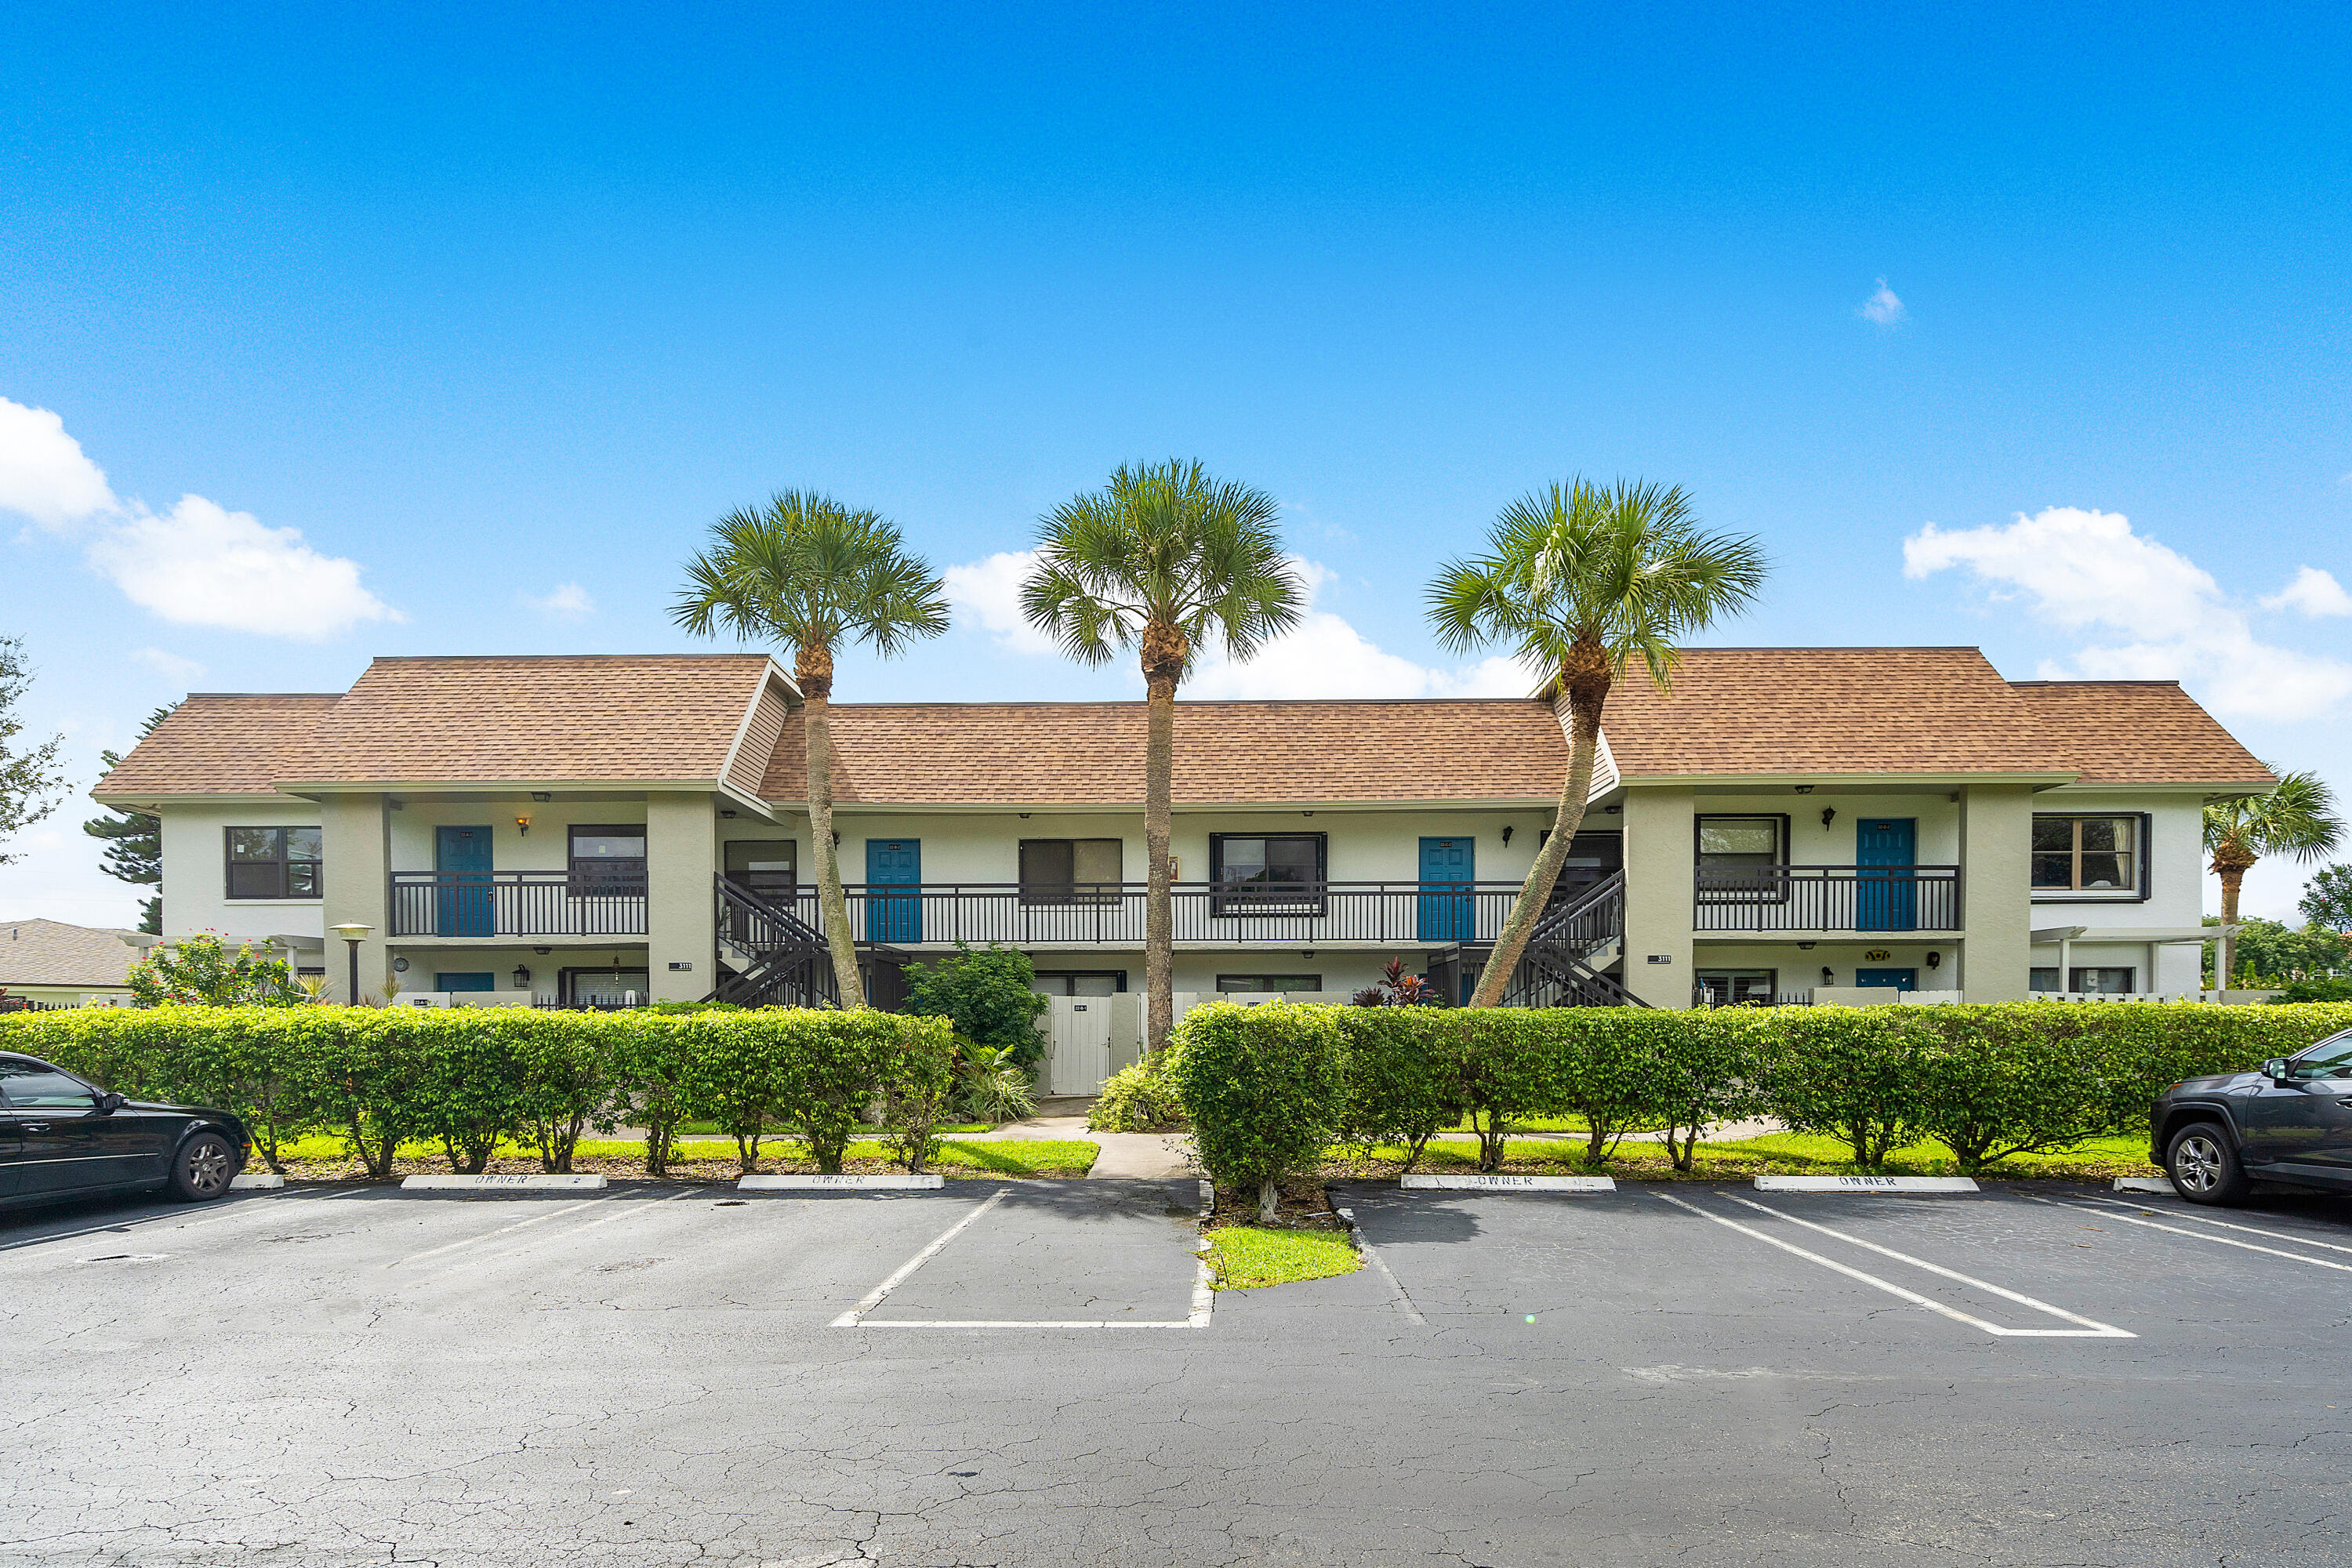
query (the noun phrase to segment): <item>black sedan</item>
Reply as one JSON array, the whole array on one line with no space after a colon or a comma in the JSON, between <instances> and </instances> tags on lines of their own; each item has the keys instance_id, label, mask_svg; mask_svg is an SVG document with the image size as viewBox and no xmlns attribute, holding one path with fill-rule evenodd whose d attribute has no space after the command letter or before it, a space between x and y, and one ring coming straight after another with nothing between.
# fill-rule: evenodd
<instances>
[{"instance_id":1,"label":"black sedan","mask_svg":"<svg viewBox=\"0 0 2352 1568\"><path fill-rule=\"evenodd\" d=\"M194 1202L225 1195L250 1153L249 1137L237 1117L215 1110L133 1102L51 1064L28 1057L0 1052L0 1207L160 1187Z\"/></svg>"},{"instance_id":2,"label":"black sedan","mask_svg":"<svg viewBox=\"0 0 2352 1568\"><path fill-rule=\"evenodd\" d=\"M2242 1202L2257 1179L2307 1188L2352 1191L2352 1029L2321 1040L2292 1058L2273 1059L2258 1071L2185 1080L2159 1096L2153 1110L2151 1159L2162 1165L2181 1197L2202 1205Z\"/></svg>"}]
</instances>

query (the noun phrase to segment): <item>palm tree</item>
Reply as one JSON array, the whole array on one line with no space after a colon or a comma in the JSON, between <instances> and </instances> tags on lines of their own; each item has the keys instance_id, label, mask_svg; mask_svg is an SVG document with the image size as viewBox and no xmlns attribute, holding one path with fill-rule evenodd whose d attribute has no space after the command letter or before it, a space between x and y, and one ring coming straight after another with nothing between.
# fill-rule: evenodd
<instances>
[{"instance_id":1,"label":"palm tree","mask_svg":"<svg viewBox=\"0 0 2352 1568\"><path fill-rule=\"evenodd\" d=\"M712 525L709 547L687 564L688 586L673 600L673 620L691 634L769 639L794 649L794 679L803 697L809 808L822 912L842 1007L864 1007L854 935L848 921L833 827L829 709L835 650L845 643L866 643L886 658L947 630L950 612L939 580L926 562L904 550L899 531L872 510L852 510L820 492L787 490L775 495L766 507L732 511Z\"/></svg>"},{"instance_id":2,"label":"palm tree","mask_svg":"<svg viewBox=\"0 0 2352 1568\"><path fill-rule=\"evenodd\" d=\"M2235 940L2230 930L2237 923L2241 888L2245 873L2264 856L2285 855L2305 864L2336 849L2343 831L2329 786L2313 772L2284 774L2267 795L2219 801L2204 806L2203 840L2222 889L2222 929L2216 978L2218 988L2230 986L2235 953Z\"/></svg>"},{"instance_id":3,"label":"palm tree","mask_svg":"<svg viewBox=\"0 0 2352 1568\"><path fill-rule=\"evenodd\" d=\"M1689 499L1681 489L1621 481L1607 489L1580 479L1522 497L1498 514L1486 556L1448 563L1428 590L1428 612L1440 642L1458 654L1499 643L1564 688L1570 715L1570 760L1554 824L1498 936L1470 1005L1497 1005L1550 893L1586 809L1606 699L1612 685L1637 658L1658 689L1668 690L1680 639L1750 604L1766 576L1767 560L1755 539L1701 532Z\"/></svg>"},{"instance_id":4,"label":"palm tree","mask_svg":"<svg viewBox=\"0 0 2352 1568\"><path fill-rule=\"evenodd\" d=\"M1146 822L1148 883L1146 915L1147 1051L1160 1050L1172 1027L1171 865L1174 697L1198 647L1214 637L1234 659L1247 659L1269 638L1295 624L1305 607L1304 585L1281 555L1275 500L1260 489L1212 479L1198 461L1172 460L1160 466L1121 466L1102 490L1081 493L1042 518L1034 566L1021 588L1025 616L1072 658L1088 666L1108 663L1117 649L1137 648L1147 688Z\"/></svg>"}]
</instances>

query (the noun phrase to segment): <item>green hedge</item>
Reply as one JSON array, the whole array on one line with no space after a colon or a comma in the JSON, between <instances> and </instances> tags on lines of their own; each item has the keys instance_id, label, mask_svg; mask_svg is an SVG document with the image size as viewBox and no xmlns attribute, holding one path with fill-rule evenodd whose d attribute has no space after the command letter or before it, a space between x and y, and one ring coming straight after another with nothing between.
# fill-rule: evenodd
<instances>
[{"instance_id":1,"label":"green hedge","mask_svg":"<svg viewBox=\"0 0 2352 1568\"><path fill-rule=\"evenodd\" d=\"M1266 1181L1313 1158L1301 1151L1313 1128L1347 1145L1404 1147L1410 1168L1432 1134L1466 1120L1480 1139L1480 1169L1498 1167L1511 1127L1532 1117L1578 1117L1587 1128L1587 1158L1604 1160L1629 1131L1662 1131L1676 1168L1689 1170L1693 1146L1706 1125L1769 1115L1797 1131L1838 1136L1865 1169L1921 1137L1942 1141L1971 1173L2009 1155L2069 1147L2093 1138L2146 1132L2150 1101L2173 1081L2253 1068L2352 1025L2352 1006L2031 1003L1964 1006L1738 1008L1681 1012L1606 1008L1549 1010L1229 1006L1195 1009L1180 1027L1171 1069L1213 1178L1237 1184Z\"/></svg>"},{"instance_id":2,"label":"green hedge","mask_svg":"<svg viewBox=\"0 0 2352 1568\"><path fill-rule=\"evenodd\" d=\"M879 1135L909 1171L935 1154L940 1106L950 1085L954 1047L949 1021L880 1013L769 1009L672 1015L487 1009L172 1006L56 1011L0 1016L0 1047L54 1061L132 1098L217 1106L246 1119L262 1160L278 1171L281 1143L318 1131L341 1135L372 1176L390 1176L394 1152L406 1141L440 1141L455 1171L480 1171L502 1138L533 1144L546 1170L567 1171L583 1131L625 1124L646 1128L647 1171L664 1174L677 1127L690 1121L710 1121L735 1136L744 1170L752 1169L762 1131L782 1126L803 1136L822 1171L837 1172L852 1137Z\"/></svg>"}]
</instances>

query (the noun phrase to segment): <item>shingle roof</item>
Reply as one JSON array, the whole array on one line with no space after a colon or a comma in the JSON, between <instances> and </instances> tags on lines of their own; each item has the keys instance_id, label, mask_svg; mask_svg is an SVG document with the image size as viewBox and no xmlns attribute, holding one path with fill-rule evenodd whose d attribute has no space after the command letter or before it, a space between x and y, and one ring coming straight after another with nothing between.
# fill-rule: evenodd
<instances>
[{"instance_id":1,"label":"shingle roof","mask_svg":"<svg viewBox=\"0 0 2352 1568\"><path fill-rule=\"evenodd\" d=\"M2082 784L2133 784L2186 782L2266 785L2276 776L2173 681L2034 681L2013 683L2015 689L2080 773Z\"/></svg>"},{"instance_id":2,"label":"shingle roof","mask_svg":"<svg viewBox=\"0 0 2352 1568\"><path fill-rule=\"evenodd\" d=\"M275 781L285 776L286 759L339 699L336 694L247 694L196 693L190 696L92 789L100 799L166 795L271 794Z\"/></svg>"},{"instance_id":3,"label":"shingle roof","mask_svg":"<svg viewBox=\"0 0 2352 1568\"><path fill-rule=\"evenodd\" d=\"M1178 803L1556 798L1564 774L1567 744L1556 719L1541 701L1484 700L1178 702L1173 795ZM835 794L843 804L1140 805L1144 795L1145 707L1131 703L833 705ZM761 794L768 800L805 799L803 719L795 713L777 745Z\"/></svg>"},{"instance_id":4,"label":"shingle roof","mask_svg":"<svg viewBox=\"0 0 2352 1568\"><path fill-rule=\"evenodd\" d=\"M0 922L0 986L55 986L120 987L125 984L130 968L142 951L125 941L134 937L142 945L156 940L112 928L88 928L47 920L36 919Z\"/></svg>"},{"instance_id":5,"label":"shingle roof","mask_svg":"<svg viewBox=\"0 0 2352 1568\"><path fill-rule=\"evenodd\" d=\"M284 762L279 779L299 783L393 783L593 780L718 780L735 735L771 664L764 654L378 658Z\"/></svg>"},{"instance_id":6,"label":"shingle roof","mask_svg":"<svg viewBox=\"0 0 2352 1568\"><path fill-rule=\"evenodd\" d=\"M1627 777L1722 774L1860 773L2049 773L2071 771L2062 747L2043 732L2036 713L1975 648L1968 647L1854 648L1701 648L1685 651L1674 674L1672 695L1662 695L1638 672L1617 683L1608 701L1603 728L1621 773Z\"/></svg>"}]
</instances>

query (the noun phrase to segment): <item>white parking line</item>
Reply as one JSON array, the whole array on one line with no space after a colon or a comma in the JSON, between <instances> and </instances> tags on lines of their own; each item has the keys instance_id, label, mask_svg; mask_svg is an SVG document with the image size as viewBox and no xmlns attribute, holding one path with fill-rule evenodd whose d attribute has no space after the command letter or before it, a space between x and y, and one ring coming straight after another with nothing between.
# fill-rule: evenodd
<instances>
[{"instance_id":1,"label":"white parking line","mask_svg":"<svg viewBox=\"0 0 2352 1568\"><path fill-rule=\"evenodd\" d=\"M702 1195L698 1188L682 1188L659 1198L625 1203L612 1213L562 1231L525 1239L520 1245L498 1251L480 1258L457 1261L469 1266L514 1257L534 1247L577 1235L604 1225L646 1211L659 1205L688 1196Z\"/></svg>"},{"instance_id":2,"label":"white parking line","mask_svg":"<svg viewBox=\"0 0 2352 1568\"><path fill-rule=\"evenodd\" d=\"M830 1322L833 1328L939 1330L954 1329L1200 1329L1209 1327L1213 1310L1213 1281L1202 1245L1202 1256L1198 1257L1191 1311L1186 1320L914 1320L868 1321L865 1315L876 1310L889 1294L963 1231L1011 1194L1012 1188L1003 1187L970 1214L954 1224L856 1303ZM1203 1217L1211 1200L1203 1182Z\"/></svg>"},{"instance_id":3,"label":"white parking line","mask_svg":"<svg viewBox=\"0 0 2352 1568\"><path fill-rule=\"evenodd\" d=\"M50 1233L0 1244L0 1253L103 1232L126 1230L133 1227L178 1219L187 1227L244 1215L265 1202L272 1208L292 1204L323 1202L352 1195L345 1192L313 1196L307 1194L291 1197L241 1201L224 1212L189 1218L187 1210L173 1210L131 1219L112 1221L65 1232Z\"/></svg>"},{"instance_id":4,"label":"white parking line","mask_svg":"<svg viewBox=\"0 0 2352 1568\"><path fill-rule=\"evenodd\" d=\"M2132 1332L2074 1314L1998 1287L1790 1215L1742 1198L1733 1200L1981 1289L2085 1327L2071 1329L2016 1329L1992 1323L1882 1279L1838 1262L1666 1194L1656 1194L1660 1198L1696 1215L1906 1300L2002 1338L2137 1338Z\"/></svg>"},{"instance_id":5,"label":"white parking line","mask_svg":"<svg viewBox=\"0 0 2352 1568\"><path fill-rule=\"evenodd\" d=\"M1401 1313L1415 1324L1426 1326L1426 1320L1417 1309L1398 1279L1370 1242L1350 1208L1339 1208L1336 1212L1348 1223L1356 1246L1363 1259L1381 1275L1389 1287L1393 1303Z\"/></svg>"},{"instance_id":6,"label":"white parking line","mask_svg":"<svg viewBox=\"0 0 2352 1568\"><path fill-rule=\"evenodd\" d=\"M2222 1228L2265 1237L2300 1246L2315 1247L2352 1255L2352 1247L2224 1221L2195 1211L2181 1211L2173 1216ZM2145 1209L2145 1205L2128 1204L2110 1199L2096 1200L2120 1207Z\"/></svg>"},{"instance_id":7,"label":"white parking line","mask_svg":"<svg viewBox=\"0 0 2352 1568\"><path fill-rule=\"evenodd\" d=\"M2218 1236L2188 1230L2129 1215L2114 1215L2107 1217L2182 1237L2250 1250L2316 1267L2352 1273L2352 1264L2344 1264ZM2057 1206L2072 1206L2089 1213L2099 1214L2105 1211L2087 1203L2064 1201L2028 1194L2035 1201ZM2251 1227L2232 1226L2253 1234L2273 1235L2276 1233L2254 1231ZM2303 1245L2329 1246L2324 1243L2303 1243ZM2113 1200L2095 1200L2104 1205ZM2117 1208L2132 1206L2116 1204Z\"/></svg>"},{"instance_id":8,"label":"white parking line","mask_svg":"<svg viewBox=\"0 0 2352 1568\"><path fill-rule=\"evenodd\" d=\"M486 1232L472 1236L388 1263L385 1267L390 1269L433 1258L493 1238L498 1236L541 1223L595 1204L616 1201L616 1195L572 1204Z\"/></svg>"}]
</instances>

